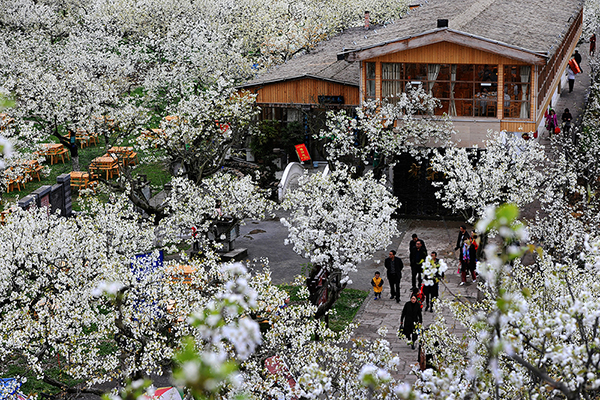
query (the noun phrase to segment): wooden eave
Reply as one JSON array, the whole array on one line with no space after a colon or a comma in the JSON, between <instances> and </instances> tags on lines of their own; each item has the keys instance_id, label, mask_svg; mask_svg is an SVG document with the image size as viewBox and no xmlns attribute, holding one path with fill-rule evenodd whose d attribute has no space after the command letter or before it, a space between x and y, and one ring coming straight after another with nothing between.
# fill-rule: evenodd
<instances>
[{"instance_id":1,"label":"wooden eave","mask_svg":"<svg viewBox=\"0 0 600 400\"><path fill-rule=\"evenodd\" d=\"M415 35L406 37L357 49L348 50L342 53L338 54L338 58L343 58L350 62L367 60L389 54L417 48L441 42L448 42L472 48L491 53L497 54L532 65L545 65L549 56L544 52L536 52L517 47L471 34L446 28L440 28Z\"/></svg>"},{"instance_id":2,"label":"wooden eave","mask_svg":"<svg viewBox=\"0 0 600 400\"><path fill-rule=\"evenodd\" d=\"M291 81L305 79L312 79L319 80L327 82L356 87L358 88L360 86L357 84L344 81L321 77L316 75L306 74L283 78L279 78L252 83L243 84L236 87L238 89L247 89L256 87L260 87L271 84Z\"/></svg>"}]
</instances>

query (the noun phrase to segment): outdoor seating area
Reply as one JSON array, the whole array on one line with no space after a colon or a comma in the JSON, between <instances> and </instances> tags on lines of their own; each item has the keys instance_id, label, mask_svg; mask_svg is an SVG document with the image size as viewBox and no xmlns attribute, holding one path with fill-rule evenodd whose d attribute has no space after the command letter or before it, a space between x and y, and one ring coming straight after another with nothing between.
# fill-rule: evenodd
<instances>
[{"instance_id":1,"label":"outdoor seating area","mask_svg":"<svg viewBox=\"0 0 600 400\"><path fill-rule=\"evenodd\" d=\"M112 178L114 174L119 175L119 163L118 159L108 154L103 155L103 156L93 159L89 167L90 171L96 174L101 175L105 174L107 179Z\"/></svg>"},{"instance_id":2,"label":"outdoor seating area","mask_svg":"<svg viewBox=\"0 0 600 400\"><path fill-rule=\"evenodd\" d=\"M65 161L65 155L67 160L71 158L68 151L62 144L52 143L42 143L39 150L34 153L36 155L40 157L45 157L50 159L50 164L52 165L58 162L59 158L63 164Z\"/></svg>"},{"instance_id":3,"label":"outdoor seating area","mask_svg":"<svg viewBox=\"0 0 600 400\"><path fill-rule=\"evenodd\" d=\"M97 175L82 171L74 171L70 173L70 184L71 188L79 190L88 188L94 186L95 182L89 180L93 179L97 179Z\"/></svg>"},{"instance_id":4,"label":"outdoor seating area","mask_svg":"<svg viewBox=\"0 0 600 400\"><path fill-rule=\"evenodd\" d=\"M16 189L20 192L23 187L24 190L25 186L25 182L27 178L27 177L23 175L19 175L12 178L9 178L6 185L7 185L7 193L11 193L10 192L15 190ZM12 167L6 170L9 174L11 172L9 171L13 169Z\"/></svg>"},{"instance_id":5,"label":"outdoor seating area","mask_svg":"<svg viewBox=\"0 0 600 400\"><path fill-rule=\"evenodd\" d=\"M86 132L82 130L78 130L76 134L76 139L80 146L80 148L83 148L99 144L99 140L98 135L97 133L92 133Z\"/></svg>"},{"instance_id":6,"label":"outdoor seating area","mask_svg":"<svg viewBox=\"0 0 600 400\"><path fill-rule=\"evenodd\" d=\"M137 153L133 151L133 147L124 147L112 146L108 151L109 155L114 154L117 158L118 162L123 166L136 165L138 161Z\"/></svg>"},{"instance_id":7,"label":"outdoor seating area","mask_svg":"<svg viewBox=\"0 0 600 400\"><path fill-rule=\"evenodd\" d=\"M43 168L37 160L27 160L20 162L20 166L14 167L10 167L5 170L5 174L9 177L7 183L7 193L16 190L20 191L25 188L25 183L36 178L41 182L41 178L40 174Z\"/></svg>"}]
</instances>

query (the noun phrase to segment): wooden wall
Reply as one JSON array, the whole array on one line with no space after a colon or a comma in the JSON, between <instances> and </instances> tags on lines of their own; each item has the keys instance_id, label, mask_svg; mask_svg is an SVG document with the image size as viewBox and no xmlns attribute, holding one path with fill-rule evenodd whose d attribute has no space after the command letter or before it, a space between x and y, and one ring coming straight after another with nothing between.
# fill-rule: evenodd
<instances>
[{"instance_id":1,"label":"wooden wall","mask_svg":"<svg viewBox=\"0 0 600 400\"><path fill-rule=\"evenodd\" d=\"M257 103L261 104L309 104L314 105L318 104L318 96L343 96L345 105L358 106L360 103L358 86L347 85L310 78L303 78L301 79L270 83L261 86L245 88L245 89L258 94Z\"/></svg>"},{"instance_id":2,"label":"wooden wall","mask_svg":"<svg viewBox=\"0 0 600 400\"><path fill-rule=\"evenodd\" d=\"M447 42L442 42L434 44L374 58L364 62L386 62L409 63L428 63L451 64L497 64L520 65L528 65L521 61L517 61L503 56Z\"/></svg>"},{"instance_id":3,"label":"wooden wall","mask_svg":"<svg viewBox=\"0 0 600 400\"><path fill-rule=\"evenodd\" d=\"M536 124L533 122L515 121L505 120L501 122L501 130L504 130L508 132L520 132L525 133L534 132L536 129Z\"/></svg>"}]
</instances>

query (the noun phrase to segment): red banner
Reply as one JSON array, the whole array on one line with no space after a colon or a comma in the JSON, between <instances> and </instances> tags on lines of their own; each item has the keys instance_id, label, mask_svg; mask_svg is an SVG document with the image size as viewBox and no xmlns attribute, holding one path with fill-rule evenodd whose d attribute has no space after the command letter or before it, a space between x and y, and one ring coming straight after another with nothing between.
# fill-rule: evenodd
<instances>
[{"instance_id":1,"label":"red banner","mask_svg":"<svg viewBox=\"0 0 600 400\"><path fill-rule=\"evenodd\" d=\"M310 161L310 159L311 159L305 144L298 144L300 145L295 145L295 147L299 160L303 162L306 161Z\"/></svg>"}]
</instances>

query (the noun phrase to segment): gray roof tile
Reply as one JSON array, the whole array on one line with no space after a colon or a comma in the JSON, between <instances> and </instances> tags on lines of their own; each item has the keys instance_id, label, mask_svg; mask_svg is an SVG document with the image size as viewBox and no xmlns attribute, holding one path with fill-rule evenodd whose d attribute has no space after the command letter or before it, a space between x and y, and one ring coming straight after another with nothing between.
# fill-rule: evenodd
<instances>
[{"instance_id":1,"label":"gray roof tile","mask_svg":"<svg viewBox=\"0 0 600 400\"><path fill-rule=\"evenodd\" d=\"M529 52L545 54L551 57L566 33L568 28L582 7L581 0L576 0L429 0L403 18L385 26L373 26L368 31L361 27L351 28L318 45L316 49L309 53L297 56L286 63L270 70L245 85L252 85L309 76L359 85L359 64L337 60L337 54L345 50L366 48L412 36L436 29L438 19L449 19L449 29L474 35L522 49Z\"/></svg>"}]
</instances>

